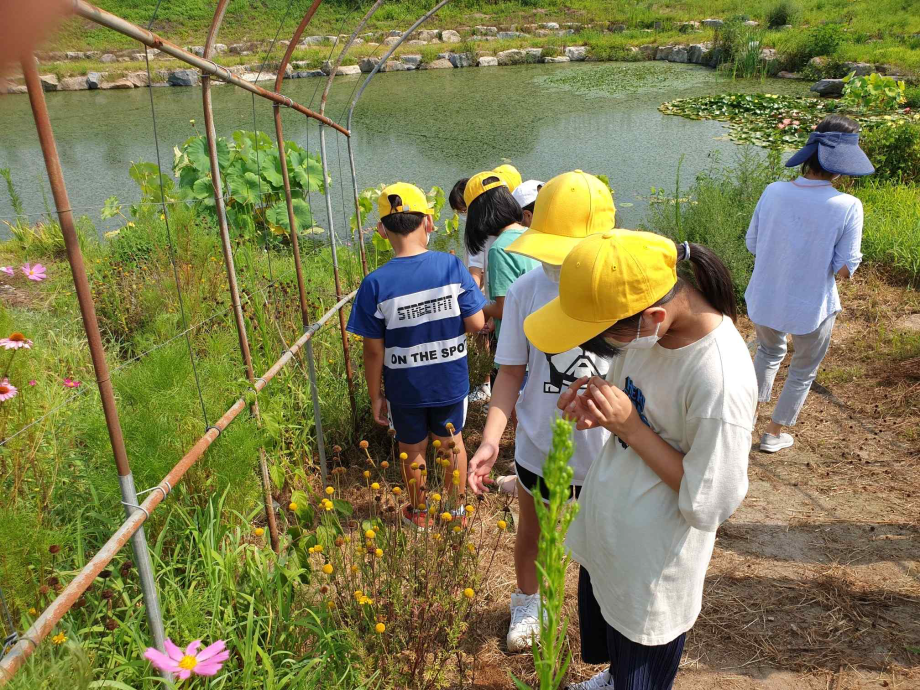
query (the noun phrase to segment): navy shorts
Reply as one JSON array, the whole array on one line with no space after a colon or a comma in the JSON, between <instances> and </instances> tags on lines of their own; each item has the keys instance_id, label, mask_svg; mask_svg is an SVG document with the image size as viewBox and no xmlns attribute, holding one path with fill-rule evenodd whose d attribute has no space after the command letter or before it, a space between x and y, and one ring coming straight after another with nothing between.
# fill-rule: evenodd
<instances>
[{"instance_id":1,"label":"navy shorts","mask_svg":"<svg viewBox=\"0 0 920 690\"><path fill-rule=\"evenodd\" d=\"M387 403L390 425L396 432L396 437L399 442L407 444L415 444L427 439L430 433L443 438L451 436L446 425L452 422L455 434L461 432L465 424L467 409L467 395L462 400L452 405L436 407L406 407Z\"/></svg>"},{"instance_id":2,"label":"navy shorts","mask_svg":"<svg viewBox=\"0 0 920 690\"><path fill-rule=\"evenodd\" d=\"M515 460L515 472L519 481L527 493L534 497L538 482L541 496L545 502L549 503L549 491L542 477L522 466ZM571 493L570 498L578 499L582 486L571 485Z\"/></svg>"}]
</instances>

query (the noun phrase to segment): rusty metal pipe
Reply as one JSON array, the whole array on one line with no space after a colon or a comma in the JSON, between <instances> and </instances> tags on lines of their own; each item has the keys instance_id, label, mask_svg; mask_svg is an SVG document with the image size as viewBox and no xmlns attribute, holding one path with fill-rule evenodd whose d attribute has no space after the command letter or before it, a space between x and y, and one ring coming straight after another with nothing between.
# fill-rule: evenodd
<instances>
[{"instance_id":1,"label":"rusty metal pipe","mask_svg":"<svg viewBox=\"0 0 920 690\"><path fill-rule=\"evenodd\" d=\"M110 376L91 292L76 231L70 202L63 176L47 106L33 56L28 56L21 61L29 98L57 212L93 365L111 445L115 461L124 508L129 517L134 513L137 500ZM142 587L145 608L155 646L163 652L165 633L147 543L143 530L138 530L132 541Z\"/></svg>"},{"instance_id":2,"label":"rusty metal pipe","mask_svg":"<svg viewBox=\"0 0 920 690\"><path fill-rule=\"evenodd\" d=\"M53 629L126 543L178 483L192 466L227 427L247 406L245 398L239 398L192 447L169 472L134 513L129 516L93 557L39 616L27 631L0 662L0 686L5 685L22 666L38 645ZM307 330L275 364L258 379L253 387L257 393L263 390L274 377L337 311L355 296L355 291L344 297Z\"/></svg>"},{"instance_id":3,"label":"rusty metal pipe","mask_svg":"<svg viewBox=\"0 0 920 690\"><path fill-rule=\"evenodd\" d=\"M289 107L332 128L346 136L350 136L348 130L338 124L283 95L267 90L241 79L226 68L217 65L212 61L195 55L151 32L82 0L74 0L74 11L76 15L134 39L149 47L157 49L198 69L204 74L218 78L275 103Z\"/></svg>"}]
</instances>

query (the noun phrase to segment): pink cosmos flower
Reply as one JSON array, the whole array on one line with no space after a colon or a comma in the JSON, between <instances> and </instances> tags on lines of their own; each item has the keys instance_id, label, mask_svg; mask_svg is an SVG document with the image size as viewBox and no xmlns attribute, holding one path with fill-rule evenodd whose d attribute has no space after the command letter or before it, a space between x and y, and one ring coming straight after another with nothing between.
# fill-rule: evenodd
<instances>
[{"instance_id":1,"label":"pink cosmos flower","mask_svg":"<svg viewBox=\"0 0 920 690\"><path fill-rule=\"evenodd\" d=\"M27 263L21 267L23 272L30 280L37 281L43 281L46 277L46 267L38 263L33 266Z\"/></svg>"},{"instance_id":2,"label":"pink cosmos flower","mask_svg":"<svg viewBox=\"0 0 920 690\"><path fill-rule=\"evenodd\" d=\"M21 332L14 332L5 338L0 338L0 346L7 350L17 350L21 348L31 349L32 341L27 339Z\"/></svg>"},{"instance_id":3,"label":"pink cosmos flower","mask_svg":"<svg viewBox=\"0 0 920 690\"><path fill-rule=\"evenodd\" d=\"M7 274L7 275L12 276L15 274L14 268L11 266L3 266L5 267L0 267L0 271Z\"/></svg>"},{"instance_id":4,"label":"pink cosmos flower","mask_svg":"<svg viewBox=\"0 0 920 690\"><path fill-rule=\"evenodd\" d=\"M0 402L8 400L16 396L18 391L17 388L11 385L5 377L0 383Z\"/></svg>"},{"instance_id":5,"label":"pink cosmos flower","mask_svg":"<svg viewBox=\"0 0 920 690\"><path fill-rule=\"evenodd\" d=\"M782 124L787 126L792 123L792 120L788 118L786 118L782 120Z\"/></svg>"},{"instance_id":6,"label":"pink cosmos flower","mask_svg":"<svg viewBox=\"0 0 920 690\"><path fill-rule=\"evenodd\" d=\"M905 107L903 111L906 113L910 113L912 109L910 108L912 107Z\"/></svg>"},{"instance_id":7,"label":"pink cosmos flower","mask_svg":"<svg viewBox=\"0 0 920 690\"><path fill-rule=\"evenodd\" d=\"M68 378L63 379L63 386L70 388L78 388L82 383L82 382Z\"/></svg>"},{"instance_id":8,"label":"pink cosmos flower","mask_svg":"<svg viewBox=\"0 0 920 690\"><path fill-rule=\"evenodd\" d=\"M197 652L202 643L199 639L188 645L184 652L168 638L165 641L166 655L152 647L147 649L144 656L156 669L177 675L180 680L187 680L193 674L203 676L215 676L224 663L229 657L224 640L219 640Z\"/></svg>"},{"instance_id":9,"label":"pink cosmos flower","mask_svg":"<svg viewBox=\"0 0 920 690\"><path fill-rule=\"evenodd\" d=\"M33 386L37 385L37 381L35 380L30 380L28 383L29 386Z\"/></svg>"}]
</instances>

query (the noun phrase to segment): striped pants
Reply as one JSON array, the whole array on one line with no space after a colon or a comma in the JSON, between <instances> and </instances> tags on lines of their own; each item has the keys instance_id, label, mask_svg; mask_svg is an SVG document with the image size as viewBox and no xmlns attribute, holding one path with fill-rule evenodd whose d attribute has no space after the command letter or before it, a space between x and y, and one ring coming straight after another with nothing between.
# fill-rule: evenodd
<instances>
[{"instance_id":1,"label":"striped pants","mask_svg":"<svg viewBox=\"0 0 920 690\"><path fill-rule=\"evenodd\" d=\"M582 661L591 664L610 663L610 673L616 690L671 690L677 673L686 637L686 632L667 644L655 646L647 646L631 641L609 625L603 617L598 603L595 599L589 573L583 566L579 572L578 593L579 623Z\"/></svg>"}]
</instances>

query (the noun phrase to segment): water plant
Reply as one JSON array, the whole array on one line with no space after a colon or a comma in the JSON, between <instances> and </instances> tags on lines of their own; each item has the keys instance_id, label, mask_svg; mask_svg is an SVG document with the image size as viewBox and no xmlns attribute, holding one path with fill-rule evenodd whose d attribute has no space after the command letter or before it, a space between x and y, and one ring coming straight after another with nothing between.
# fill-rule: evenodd
<instances>
[{"instance_id":1,"label":"water plant","mask_svg":"<svg viewBox=\"0 0 920 690\"><path fill-rule=\"evenodd\" d=\"M866 76L856 76L854 71L844 77L843 101L853 108L866 111L889 112L893 111L903 104L906 99L905 93L906 85L903 80L899 81L891 77L883 76L875 72Z\"/></svg>"}]
</instances>

